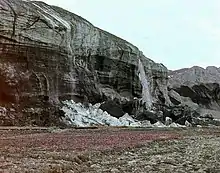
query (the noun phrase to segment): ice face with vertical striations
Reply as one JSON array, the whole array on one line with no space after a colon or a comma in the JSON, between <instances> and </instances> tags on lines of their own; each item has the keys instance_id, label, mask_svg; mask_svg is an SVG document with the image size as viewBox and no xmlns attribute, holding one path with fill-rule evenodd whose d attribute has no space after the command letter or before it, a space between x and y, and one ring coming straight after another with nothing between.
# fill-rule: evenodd
<instances>
[{"instance_id":1,"label":"ice face with vertical striations","mask_svg":"<svg viewBox=\"0 0 220 173\"><path fill-rule=\"evenodd\" d=\"M139 58L138 66L139 78L141 82L142 88L142 99L143 103L145 103L147 109L150 109L152 105L152 98L149 87L149 83L147 77L145 73L144 67L140 59Z\"/></svg>"}]
</instances>

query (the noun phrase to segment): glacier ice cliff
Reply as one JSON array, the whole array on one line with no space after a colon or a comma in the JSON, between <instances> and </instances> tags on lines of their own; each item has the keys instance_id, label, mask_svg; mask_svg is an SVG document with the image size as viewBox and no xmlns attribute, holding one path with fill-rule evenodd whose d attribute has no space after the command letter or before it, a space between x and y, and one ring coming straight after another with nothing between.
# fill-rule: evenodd
<instances>
[{"instance_id":1,"label":"glacier ice cliff","mask_svg":"<svg viewBox=\"0 0 220 173\"><path fill-rule=\"evenodd\" d=\"M56 110L55 108L64 100L73 100L76 102L89 102L93 104L109 100L115 100L119 103L129 102L141 98L149 109L154 103L168 105L171 103L169 99L167 90L168 74L167 68L163 65L155 62L144 56L142 52L135 46L128 42L120 38L94 26L88 21L77 15L55 6L51 6L39 1L3 0L0 3L0 106L6 107L8 110L13 109L16 114L18 120L31 121L37 117L39 122L47 122L53 119L52 116ZM46 116L39 118L40 113Z\"/></svg>"}]
</instances>

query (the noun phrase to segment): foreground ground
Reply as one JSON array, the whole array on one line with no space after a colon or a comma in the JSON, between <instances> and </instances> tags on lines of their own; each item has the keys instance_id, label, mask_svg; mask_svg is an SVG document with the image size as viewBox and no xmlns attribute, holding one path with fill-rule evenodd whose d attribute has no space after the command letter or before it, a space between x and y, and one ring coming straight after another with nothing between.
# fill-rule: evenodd
<instances>
[{"instance_id":1,"label":"foreground ground","mask_svg":"<svg viewBox=\"0 0 220 173\"><path fill-rule=\"evenodd\" d=\"M85 129L70 129L66 130L39 128L2 128L0 130L0 173L12 173L16 172L21 173L29 173L33 172L42 173L77 173L81 172L90 173L96 172L100 173L104 172L117 173L129 172L139 173L156 172L154 173L163 172L167 173L174 172L205 172L216 173L220 172L220 128L201 128L179 129L170 128L168 129L135 129L113 128Z\"/></svg>"}]
</instances>

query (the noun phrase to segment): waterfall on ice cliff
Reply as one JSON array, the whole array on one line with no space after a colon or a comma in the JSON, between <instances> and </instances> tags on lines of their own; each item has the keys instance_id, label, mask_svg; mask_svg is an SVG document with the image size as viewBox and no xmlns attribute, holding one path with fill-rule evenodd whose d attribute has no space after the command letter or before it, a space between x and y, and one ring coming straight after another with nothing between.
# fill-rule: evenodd
<instances>
[{"instance_id":1,"label":"waterfall on ice cliff","mask_svg":"<svg viewBox=\"0 0 220 173\"><path fill-rule=\"evenodd\" d=\"M149 88L149 83L147 77L145 73L144 67L140 59L139 60L138 68L139 74L139 78L141 82L142 88L142 101L146 104L146 108L148 109L151 108L152 104L152 100Z\"/></svg>"}]
</instances>

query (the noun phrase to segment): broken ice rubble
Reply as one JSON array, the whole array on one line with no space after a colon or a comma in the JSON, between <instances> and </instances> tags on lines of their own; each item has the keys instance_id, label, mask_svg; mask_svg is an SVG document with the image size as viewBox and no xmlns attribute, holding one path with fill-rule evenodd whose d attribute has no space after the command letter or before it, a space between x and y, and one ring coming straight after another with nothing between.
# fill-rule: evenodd
<instances>
[{"instance_id":1,"label":"broken ice rubble","mask_svg":"<svg viewBox=\"0 0 220 173\"><path fill-rule=\"evenodd\" d=\"M68 125L79 127L101 126L119 126L140 127L168 127L163 124L163 123L159 122L152 124L148 121L147 120L143 121L138 121L131 117L130 115L126 114L119 118L116 118L112 116L105 111L99 109L100 104L96 104L94 105L90 104L86 106L80 103L76 103L72 100L69 101L65 101L64 100L62 109L65 113L65 115L62 119L62 121ZM179 125L173 123L168 126L172 127L179 127Z\"/></svg>"}]
</instances>

